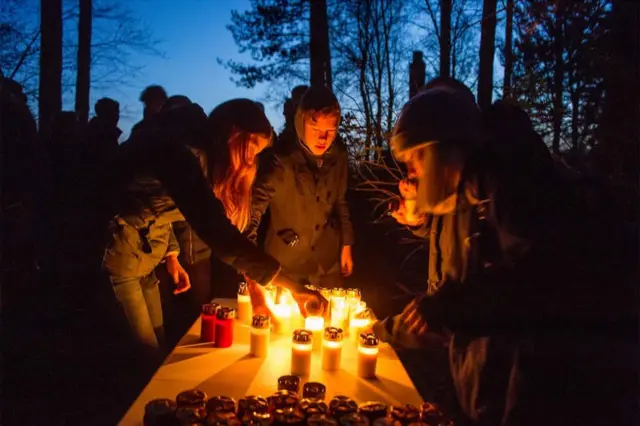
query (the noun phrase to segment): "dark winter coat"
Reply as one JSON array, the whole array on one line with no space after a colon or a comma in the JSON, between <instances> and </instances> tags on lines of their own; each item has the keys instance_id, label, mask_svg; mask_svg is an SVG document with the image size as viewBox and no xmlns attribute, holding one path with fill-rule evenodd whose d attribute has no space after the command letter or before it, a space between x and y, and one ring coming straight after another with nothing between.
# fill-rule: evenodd
<instances>
[{"instance_id":1,"label":"dark winter coat","mask_svg":"<svg viewBox=\"0 0 640 426\"><path fill-rule=\"evenodd\" d=\"M254 240L263 215L268 207L271 215L265 243L265 251L275 257L286 271L293 274L312 276L317 275L320 267L327 272L339 261L341 247L353 244L354 239L346 197L348 178L348 162L347 153L342 145L335 143L323 157L321 168L317 164L317 158L310 154L301 144L296 143L275 151L260 165L253 192L251 220L246 232ZM292 231L299 238L298 244L292 246L286 244L281 234Z\"/></svg>"},{"instance_id":2,"label":"dark winter coat","mask_svg":"<svg viewBox=\"0 0 640 426\"><path fill-rule=\"evenodd\" d=\"M119 148L119 144L118 140L122 132L118 127L98 117L93 117L89 122L87 126L87 133L88 143L93 147L99 161L103 162L116 156Z\"/></svg>"},{"instance_id":3,"label":"dark winter coat","mask_svg":"<svg viewBox=\"0 0 640 426\"><path fill-rule=\"evenodd\" d=\"M198 160L189 147L185 146L185 141L197 141L196 146L206 146L211 137L206 116L197 104L165 111L154 118L154 125L142 129L123 144L121 150L122 172L119 183L122 188L118 212L119 216L135 227L143 227L152 222L159 226L186 219L214 254L241 272L263 284L270 282L279 270L279 264L248 241L228 219L223 205L214 195L204 175Z\"/></svg>"}]
</instances>

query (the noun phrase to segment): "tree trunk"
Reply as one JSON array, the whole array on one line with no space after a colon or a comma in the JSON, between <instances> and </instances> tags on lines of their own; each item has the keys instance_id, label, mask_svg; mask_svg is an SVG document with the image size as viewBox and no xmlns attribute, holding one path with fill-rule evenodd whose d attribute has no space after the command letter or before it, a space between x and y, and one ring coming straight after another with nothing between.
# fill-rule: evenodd
<instances>
[{"instance_id":1,"label":"tree trunk","mask_svg":"<svg viewBox=\"0 0 640 426\"><path fill-rule=\"evenodd\" d=\"M323 86L332 87L332 82L330 53L328 25L326 0L310 0L311 3L310 14L310 82L311 86Z\"/></svg>"},{"instance_id":2,"label":"tree trunk","mask_svg":"<svg viewBox=\"0 0 640 426\"><path fill-rule=\"evenodd\" d=\"M440 66L439 75L443 77L449 77L451 73L451 18L452 0L440 0L440 36L439 40L440 50Z\"/></svg>"},{"instance_id":3,"label":"tree trunk","mask_svg":"<svg viewBox=\"0 0 640 426\"><path fill-rule=\"evenodd\" d=\"M496 17L496 6L497 0L483 0L483 16L481 28L481 36L479 62L478 97L478 103L481 109L486 109L491 106L493 85L493 67L495 48L495 36L497 20Z\"/></svg>"},{"instance_id":4,"label":"tree trunk","mask_svg":"<svg viewBox=\"0 0 640 426\"><path fill-rule=\"evenodd\" d=\"M514 0L506 0L506 12L505 35L505 46L504 50L505 64L504 71L503 94L503 98L507 100L511 99L511 84L513 64L513 49L512 45L513 29L513 14Z\"/></svg>"},{"instance_id":5,"label":"tree trunk","mask_svg":"<svg viewBox=\"0 0 640 426\"><path fill-rule=\"evenodd\" d=\"M426 66L423 57L423 51L413 51L413 59L410 65L410 70L409 93L409 97L412 98L425 83Z\"/></svg>"},{"instance_id":6,"label":"tree trunk","mask_svg":"<svg viewBox=\"0 0 640 426\"><path fill-rule=\"evenodd\" d=\"M91 57L92 19L92 0L79 0L80 9L79 14L78 37L77 73L76 84L75 108L80 124L86 124L88 120L90 104L90 79Z\"/></svg>"},{"instance_id":7,"label":"tree trunk","mask_svg":"<svg viewBox=\"0 0 640 426\"><path fill-rule=\"evenodd\" d=\"M560 153L560 142L562 130L562 122L564 114L563 99L563 80L564 76L563 57L564 40L563 27L564 14L562 6L558 2L558 7L556 11L553 47L554 51L554 65L553 88L553 130L552 151L555 155Z\"/></svg>"},{"instance_id":8,"label":"tree trunk","mask_svg":"<svg viewBox=\"0 0 640 426\"><path fill-rule=\"evenodd\" d=\"M614 0L611 17L612 22L608 50L610 57L604 82L605 90L605 101L599 129L599 142L602 146L602 171L610 174L615 183L634 190L637 198L639 190L639 152L640 130L637 120L640 115L640 103L637 98L640 91L640 51L637 47L640 43L640 3L622 0Z\"/></svg>"},{"instance_id":9,"label":"tree trunk","mask_svg":"<svg viewBox=\"0 0 640 426\"><path fill-rule=\"evenodd\" d=\"M40 62L39 95L39 130L42 135L47 135L52 121L55 114L61 111L62 105L61 87L62 75L62 0L41 0L41 39Z\"/></svg>"}]
</instances>

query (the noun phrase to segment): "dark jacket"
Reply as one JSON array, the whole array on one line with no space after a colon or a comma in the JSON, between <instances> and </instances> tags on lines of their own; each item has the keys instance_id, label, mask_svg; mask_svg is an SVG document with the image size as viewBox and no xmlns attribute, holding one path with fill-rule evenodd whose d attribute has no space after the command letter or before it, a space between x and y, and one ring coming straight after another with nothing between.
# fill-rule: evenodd
<instances>
[{"instance_id":1,"label":"dark jacket","mask_svg":"<svg viewBox=\"0 0 640 426\"><path fill-rule=\"evenodd\" d=\"M205 146L210 137L206 115L197 104L166 111L154 118L154 125L142 129L121 146L121 160L120 193L119 214L131 223L147 224L152 221L159 225L186 219L215 255L249 277L263 284L270 282L279 270L279 264L248 241L228 219L222 204L214 195L193 152L185 145L185 141L198 141L197 146Z\"/></svg>"},{"instance_id":2,"label":"dark jacket","mask_svg":"<svg viewBox=\"0 0 640 426\"><path fill-rule=\"evenodd\" d=\"M246 232L254 240L263 214L269 207L271 217L265 244L265 251L275 257L288 272L311 276L316 275L320 265L326 272L339 261L341 246L354 244L353 231L349 216L348 204L345 197L348 183L348 162L347 153L342 145L335 143L323 157L322 167L318 167L316 159L298 142L275 152L260 165L253 192L251 220ZM294 232L300 241L294 246L288 246L280 235L285 231Z\"/></svg>"},{"instance_id":3,"label":"dark jacket","mask_svg":"<svg viewBox=\"0 0 640 426\"><path fill-rule=\"evenodd\" d=\"M118 140L122 132L118 127L96 116L91 119L87 126L87 133L88 143L93 147L98 160L103 162L116 156L119 148L119 144Z\"/></svg>"}]
</instances>

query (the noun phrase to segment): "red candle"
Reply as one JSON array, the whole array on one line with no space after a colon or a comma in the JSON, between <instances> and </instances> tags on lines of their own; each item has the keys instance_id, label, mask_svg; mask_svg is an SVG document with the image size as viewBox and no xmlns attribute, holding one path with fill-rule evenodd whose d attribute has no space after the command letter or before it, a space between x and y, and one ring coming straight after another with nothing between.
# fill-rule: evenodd
<instances>
[{"instance_id":1,"label":"red candle","mask_svg":"<svg viewBox=\"0 0 640 426\"><path fill-rule=\"evenodd\" d=\"M231 346L233 342L233 330L235 313L235 309L224 307L217 309L215 325L215 347L220 348L227 348Z\"/></svg>"},{"instance_id":2,"label":"red candle","mask_svg":"<svg viewBox=\"0 0 640 426\"><path fill-rule=\"evenodd\" d=\"M213 343L215 340L215 327L216 313L219 308L219 305L215 303L211 303L202 305L201 318L201 342Z\"/></svg>"}]
</instances>

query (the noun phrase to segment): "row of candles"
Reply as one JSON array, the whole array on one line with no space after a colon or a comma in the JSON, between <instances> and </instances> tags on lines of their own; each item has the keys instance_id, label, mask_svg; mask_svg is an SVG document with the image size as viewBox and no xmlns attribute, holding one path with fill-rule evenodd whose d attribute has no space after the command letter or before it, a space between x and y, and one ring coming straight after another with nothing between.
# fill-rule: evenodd
<instances>
[{"instance_id":1,"label":"row of candles","mask_svg":"<svg viewBox=\"0 0 640 426\"><path fill-rule=\"evenodd\" d=\"M223 348L231 346L233 339L233 317L239 322L251 325L250 342L250 354L257 357L267 357L271 333L278 335L292 335L291 374L307 377L310 372L313 352L322 353L322 369L329 371L341 369L342 350L347 336L351 344L358 348L358 376L365 378L375 377L379 340L374 334L362 332L371 324L372 314L361 299L361 292L357 289L318 289L330 303L330 310L323 316L313 314L304 319L290 292L268 285L266 289L266 303L275 317L273 322L268 315L252 315L252 306L247 286L243 283L239 286L237 310L213 304L203 306L201 327L201 337L204 342L213 342L215 347Z\"/></svg>"}]
</instances>

